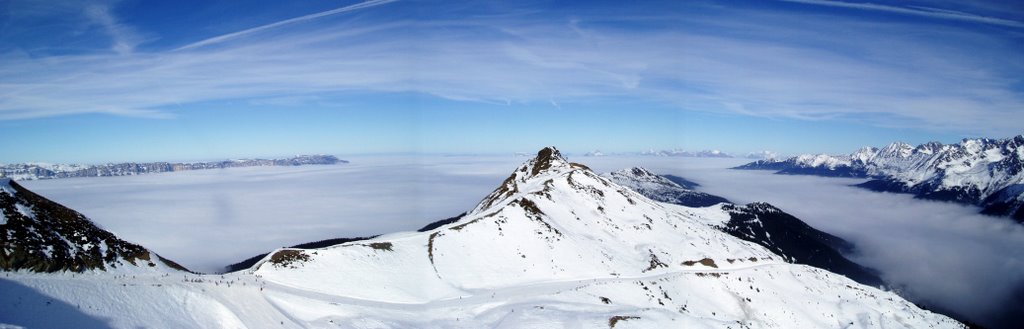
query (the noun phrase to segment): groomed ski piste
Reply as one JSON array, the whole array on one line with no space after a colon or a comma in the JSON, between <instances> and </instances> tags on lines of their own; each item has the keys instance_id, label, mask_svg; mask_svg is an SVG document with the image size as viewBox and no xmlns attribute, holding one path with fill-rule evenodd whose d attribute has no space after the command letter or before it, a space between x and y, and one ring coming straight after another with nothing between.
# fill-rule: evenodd
<instances>
[{"instance_id":1,"label":"groomed ski piste","mask_svg":"<svg viewBox=\"0 0 1024 329\"><path fill-rule=\"evenodd\" d=\"M787 263L761 246L734 238L716 229L730 218L721 205L693 208L655 202L601 177L583 165L568 162L553 148L545 148L458 221L424 232L401 232L320 249L278 249L248 270L222 275L193 274L167 267L121 267L104 271L41 273L23 271L3 273L0 323L25 327L326 328L882 328L962 328L961 324L947 317L921 309L893 293L862 285L845 277L808 266Z\"/></svg>"}]
</instances>

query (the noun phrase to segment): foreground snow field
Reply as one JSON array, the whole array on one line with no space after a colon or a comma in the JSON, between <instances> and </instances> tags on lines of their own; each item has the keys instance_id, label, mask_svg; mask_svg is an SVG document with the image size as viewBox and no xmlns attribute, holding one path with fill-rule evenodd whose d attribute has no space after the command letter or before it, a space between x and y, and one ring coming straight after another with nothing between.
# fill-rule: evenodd
<instances>
[{"instance_id":1,"label":"foreground snow field","mask_svg":"<svg viewBox=\"0 0 1024 329\"><path fill-rule=\"evenodd\" d=\"M2 322L32 328L65 327L90 328L134 328L143 327L298 328L321 327L358 328L404 327L465 328L558 328L571 327L596 328L608 326L614 317L624 317L614 328L723 328L752 327L779 328L925 328L958 327L951 319L921 310L891 293L859 285L846 278L805 266L774 263L754 264L726 269L680 269L647 276L546 281L484 289L462 289L450 287L451 294L436 294L436 299L410 303L405 292L388 292L416 282L405 282L375 286L381 293L371 298L324 289L296 287L249 272L224 275L145 274L113 277L106 273L84 274L37 274L17 273L0 280L0 304L5 305ZM334 281L347 281L351 287L366 282L362 280L347 280L342 276L322 273Z\"/></svg>"}]
</instances>

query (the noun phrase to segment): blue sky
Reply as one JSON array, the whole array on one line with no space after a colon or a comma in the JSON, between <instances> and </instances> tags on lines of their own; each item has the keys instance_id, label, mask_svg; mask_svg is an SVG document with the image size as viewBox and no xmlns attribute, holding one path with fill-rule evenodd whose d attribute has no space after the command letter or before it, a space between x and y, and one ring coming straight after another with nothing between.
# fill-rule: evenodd
<instances>
[{"instance_id":1,"label":"blue sky","mask_svg":"<svg viewBox=\"0 0 1024 329\"><path fill-rule=\"evenodd\" d=\"M430 153L459 154L529 152L553 144L568 152L623 152L653 149L719 149L738 154L766 149L784 153L822 152L845 153L865 145L881 145L898 140L914 143L936 140L950 143L966 137L1006 137L1024 133L1024 4L948 1L848 2L822 0L768 1L571 2L445 1L55 1L0 0L0 135L0 162L76 162L198 160L305 153Z\"/></svg>"}]
</instances>

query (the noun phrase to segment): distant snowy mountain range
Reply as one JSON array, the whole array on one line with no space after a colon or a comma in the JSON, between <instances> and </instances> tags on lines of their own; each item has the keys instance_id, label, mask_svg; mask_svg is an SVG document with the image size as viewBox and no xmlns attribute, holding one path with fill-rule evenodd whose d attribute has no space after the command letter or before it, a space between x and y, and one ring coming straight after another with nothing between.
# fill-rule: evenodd
<instances>
[{"instance_id":1,"label":"distant snowy mountain range","mask_svg":"<svg viewBox=\"0 0 1024 329\"><path fill-rule=\"evenodd\" d=\"M555 148L546 148L517 169L502 184L465 215L431 224L419 231L396 233L314 249L282 248L269 253L246 270L222 275L200 275L157 264L141 266L156 273L132 272L131 277L97 267L67 268L87 272L77 276L66 273L46 274L35 268L7 274L0 282L0 323L31 327L136 327L159 324L171 327L253 327L257 328L342 327L520 328L525 327L646 328L690 327L713 328L821 328L826 327L963 328L956 320L920 308L897 295L815 267L789 263L805 256L790 254L789 241L816 242L828 247L839 242L782 216L782 211L764 204L738 206L723 202L699 208L654 201L630 188L638 188L655 197L670 199L683 187L638 168L601 177L582 164L568 162ZM60 217L44 216L45 199L29 197L31 193L15 187L3 189L3 230L27 220L54 227L64 225ZM31 229L17 239L5 234L4 250L29 249L69 248L61 238L36 241ZM66 239L89 239L106 231L77 230L60 235ZM110 262L122 262L141 252L113 253ZM79 246L106 254L102 246L107 239ZM49 256L33 253L38 260Z\"/></svg>"},{"instance_id":2,"label":"distant snowy mountain range","mask_svg":"<svg viewBox=\"0 0 1024 329\"><path fill-rule=\"evenodd\" d=\"M183 163L156 162L144 163L118 163L95 165L61 164L32 163L18 164L0 164L0 177L6 177L16 180L30 180L81 177L116 176L124 176L154 173L194 170L260 166L328 165L348 162L331 155L299 155L291 158L279 159L244 159L207 162Z\"/></svg>"},{"instance_id":3,"label":"distant snowy mountain range","mask_svg":"<svg viewBox=\"0 0 1024 329\"><path fill-rule=\"evenodd\" d=\"M640 155L649 156L660 156L683 157L702 157L725 158L729 158L734 157L727 153L717 150L687 151L681 149L665 150L656 151L652 149L647 151L640 152Z\"/></svg>"},{"instance_id":4,"label":"distant snowy mountain range","mask_svg":"<svg viewBox=\"0 0 1024 329\"><path fill-rule=\"evenodd\" d=\"M736 169L774 170L781 174L795 174L846 177L860 177L873 179L858 186L878 191L911 193L920 198L947 201L977 205L983 208L982 213L1001 216L1009 216L1020 222L1024 222L1024 134L1013 138L1001 139L965 139L960 143L947 145L935 142L914 146L904 143L894 143L882 148L866 147L848 155L802 155L786 159L757 161L737 167Z\"/></svg>"}]
</instances>

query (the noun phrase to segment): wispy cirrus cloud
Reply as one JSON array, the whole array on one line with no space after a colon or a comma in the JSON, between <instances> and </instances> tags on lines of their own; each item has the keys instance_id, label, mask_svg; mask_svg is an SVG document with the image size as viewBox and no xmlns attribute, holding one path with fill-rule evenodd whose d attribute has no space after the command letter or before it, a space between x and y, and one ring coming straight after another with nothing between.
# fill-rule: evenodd
<instances>
[{"instance_id":1,"label":"wispy cirrus cloud","mask_svg":"<svg viewBox=\"0 0 1024 329\"><path fill-rule=\"evenodd\" d=\"M205 46L224 42L232 39L259 32L276 28L287 25L352 11L373 7L397 1L398 0L372 0L330 10L288 19L260 26L218 36L206 39L180 47L174 50L182 50Z\"/></svg>"},{"instance_id":2,"label":"wispy cirrus cloud","mask_svg":"<svg viewBox=\"0 0 1024 329\"><path fill-rule=\"evenodd\" d=\"M142 42L142 39L136 31L130 27L120 22L111 12L111 4L93 3L85 5L83 12L88 19L94 24L98 25L109 36L112 41L111 49L117 53L123 55L132 53L137 45Z\"/></svg>"},{"instance_id":3,"label":"wispy cirrus cloud","mask_svg":"<svg viewBox=\"0 0 1024 329\"><path fill-rule=\"evenodd\" d=\"M1010 27L1020 28L1024 28L1024 22L1013 20L986 16L951 10L917 6L905 6L907 7L861 2L850 2L830 0L780 0L782 1L815 5L867 10L895 13L941 19L964 21Z\"/></svg>"}]
</instances>

